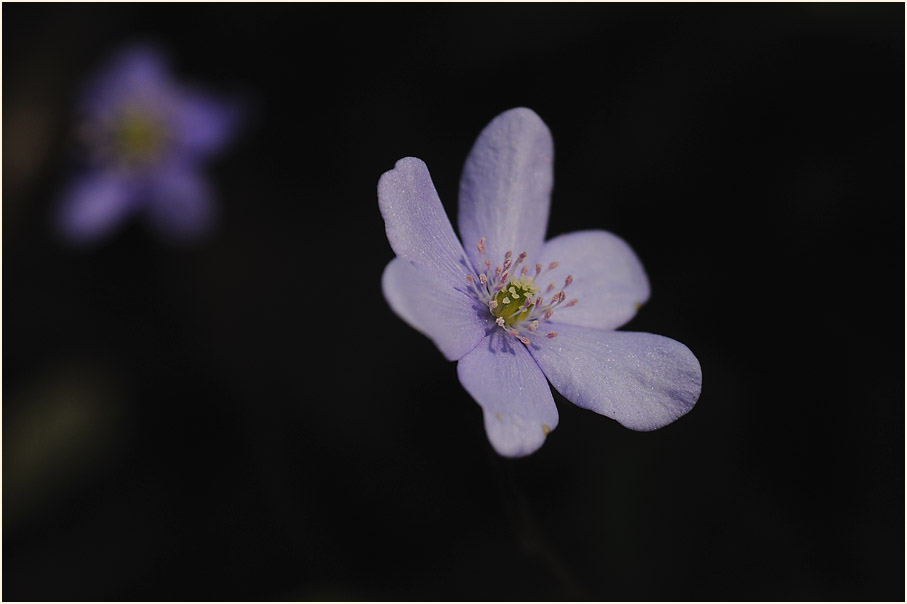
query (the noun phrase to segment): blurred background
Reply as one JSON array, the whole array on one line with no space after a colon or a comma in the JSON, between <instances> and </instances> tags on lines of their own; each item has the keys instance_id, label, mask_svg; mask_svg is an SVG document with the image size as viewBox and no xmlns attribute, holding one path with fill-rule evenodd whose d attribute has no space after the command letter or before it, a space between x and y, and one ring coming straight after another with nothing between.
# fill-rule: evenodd
<instances>
[{"instance_id":1,"label":"blurred background","mask_svg":"<svg viewBox=\"0 0 907 604\"><path fill-rule=\"evenodd\" d=\"M904 4L563 5L103 4L6 4L3 9L3 594L11 600L904 600ZM479 408L458 384L455 366L389 310L380 292L380 274L392 256L375 198L378 177L404 155L425 160L449 215L454 217L461 166L479 131L500 111L529 106L550 126L556 146L555 181L549 236L586 228L610 229L634 246L650 277L653 297L625 329L663 334L689 345L703 367L703 393L692 413L660 431L638 434L556 397L561 423L538 452L519 461L499 458L488 445ZM248 117L232 145L206 165L220 215L215 232L195 244L171 245L134 219L94 247L66 246L52 232L53 211L74 170L75 106L85 80L134 40L151 40L167 51L176 78L244 99Z\"/></svg>"}]
</instances>

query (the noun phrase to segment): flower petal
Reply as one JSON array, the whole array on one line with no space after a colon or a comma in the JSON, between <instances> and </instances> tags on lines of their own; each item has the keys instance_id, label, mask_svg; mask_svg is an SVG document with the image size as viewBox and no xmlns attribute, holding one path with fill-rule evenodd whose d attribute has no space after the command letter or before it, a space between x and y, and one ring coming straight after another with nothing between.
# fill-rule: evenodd
<instances>
[{"instance_id":1,"label":"flower petal","mask_svg":"<svg viewBox=\"0 0 907 604\"><path fill-rule=\"evenodd\" d=\"M140 103L144 105L159 105L173 87L164 54L156 45L140 43L125 48L114 57L89 84L83 94L82 108L90 117L103 120L122 103Z\"/></svg>"},{"instance_id":2,"label":"flower petal","mask_svg":"<svg viewBox=\"0 0 907 604\"><path fill-rule=\"evenodd\" d=\"M649 299L649 282L641 263L635 253L622 239L606 231L590 230L562 235L546 242L540 254L543 267L556 260L560 264L540 277L538 284L544 291L548 283L555 283L555 292L563 287L567 276L572 274L572 282L565 290L567 300L578 299L576 306L556 311L555 318L556 322L606 329L616 329L631 319L636 313L639 306Z\"/></svg>"},{"instance_id":3,"label":"flower petal","mask_svg":"<svg viewBox=\"0 0 907 604\"><path fill-rule=\"evenodd\" d=\"M487 435L492 445L499 454L509 457L527 456L541 447L548 432L557 428L558 414L549 385L541 371L524 346L511 337L507 337L501 330L496 330L459 361L457 369L460 382L482 408Z\"/></svg>"},{"instance_id":4,"label":"flower petal","mask_svg":"<svg viewBox=\"0 0 907 604\"><path fill-rule=\"evenodd\" d=\"M531 109L517 108L498 115L480 134L467 158L460 182L458 223L463 242L474 266L481 266L482 260L475 246L482 237L486 237L486 256L496 264L502 263L505 252L512 251L516 255L525 250L532 259L544 241L550 206L550 195L553 184L553 142L547 126Z\"/></svg>"},{"instance_id":5,"label":"flower petal","mask_svg":"<svg viewBox=\"0 0 907 604\"><path fill-rule=\"evenodd\" d=\"M163 235L171 238L174 242L187 241L204 235L214 225L215 209L211 190L205 178L190 165L174 165L163 169L155 175L156 177L149 185L147 215L149 222Z\"/></svg>"},{"instance_id":6,"label":"flower petal","mask_svg":"<svg viewBox=\"0 0 907 604\"><path fill-rule=\"evenodd\" d=\"M171 130L178 139L177 150L182 153L187 153L193 156L204 156L217 152L228 143L239 122L241 112L238 103L223 101L196 91L187 90L181 92L179 99L174 105L171 117Z\"/></svg>"},{"instance_id":7,"label":"flower petal","mask_svg":"<svg viewBox=\"0 0 907 604\"><path fill-rule=\"evenodd\" d=\"M135 208L139 192L134 182L124 175L113 171L93 171L76 180L64 193L57 218L57 227L62 236L72 243L88 243L101 238L108 234L123 221L127 214Z\"/></svg>"},{"instance_id":8,"label":"flower petal","mask_svg":"<svg viewBox=\"0 0 907 604\"><path fill-rule=\"evenodd\" d=\"M473 349L493 326L488 311L465 292L465 285L459 290L409 260L399 257L392 260L386 267L382 277L382 288L386 299L393 310L412 327L432 340L448 360L457 360Z\"/></svg>"},{"instance_id":9,"label":"flower petal","mask_svg":"<svg viewBox=\"0 0 907 604\"><path fill-rule=\"evenodd\" d=\"M420 159L410 157L399 160L394 169L382 174L378 184L379 208L384 219L389 242L396 255L423 267L456 287L466 283L466 274L473 272L443 208L426 166Z\"/></svg>"},{"instance_id":10,"label":"flower petal","mask_svg":"<svg viewBox=\"0 0 907 604\"><path fill-rule=\"evenodd\" d=\"M702 378L700 364L691 351L684 345L668 338L647 333L609 331L552 323L559 336L532 348L531 353L553 386L571 402L616 420L623 425L634 430L649 431L669 424L691 410L700 395Z\"/></svg>"}]
</instances>

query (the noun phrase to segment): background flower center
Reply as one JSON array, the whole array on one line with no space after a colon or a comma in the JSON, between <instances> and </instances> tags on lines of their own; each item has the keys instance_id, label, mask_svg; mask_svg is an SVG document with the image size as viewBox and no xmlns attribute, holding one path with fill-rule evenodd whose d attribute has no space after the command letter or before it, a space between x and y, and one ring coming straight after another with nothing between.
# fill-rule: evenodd
<instances>
[{"instance_id":1,"label":"background flower center","mask_svg":"<svg viewBox=\"0 0 907 604\"><path fill-rule=\"evenodd\" d=\"M158 157L166 141L167 135L165 128L158 117L145 111L131 109L125 111L115 120L109 132L113 154L120 160L131 164L140 163L146 163Z\"/></svg>"}]
</instances>

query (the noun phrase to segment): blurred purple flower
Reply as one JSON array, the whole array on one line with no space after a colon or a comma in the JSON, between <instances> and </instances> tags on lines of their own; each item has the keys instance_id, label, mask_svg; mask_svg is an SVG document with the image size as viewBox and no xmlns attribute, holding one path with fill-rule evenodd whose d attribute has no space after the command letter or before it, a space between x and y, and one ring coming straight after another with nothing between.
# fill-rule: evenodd
<instances>
[{"instance_id":1,"label":"blurred purple flower","mask_svg":"<svg viewBox=\"0 0 907 604\"><path fill-rule=\"evenodd\" d=\"M416 158L403 158L378 183L379 205L396 258L387 265L382 278L383 293L391 307L401 318L433 341L448 360L457 360L459 381L482 408L487 436L498 453L512 458L535 452L559 421L549 383L572 403L616 420L632 430L648 431L663 427L687 413L697 401L702 387L699 361L684 344L654 334L614 331L633 317L649 296L649 282L640 262L626 242L603 230L578 231L545 241L553 177L553 143L547 125L530 109L518 108L499 115L481 133L467 158L460 183L458 222L461 236L469 245L465 251L446 216L425 164Z\"/></svg>"},{"instance_id":2,"label":"blurred purple flower","mask_svg":"<svg viewBox=\"0 0 907 604\"><path fill-rule=\"evenodd\" d=\"M106 236L131 215L141 213L160 234L173 241L189 240L202 235L211 228L215 214L212 192L202 170L204 161L225 147L237 126L239 117L238 105L174 82L161 51L150 45L136 45L126 49L115 57L86 88L78 109L80 143L84 145L82 169L64 191L57 216L58 229L67 240L77 243L91 243Z\"/></svg>"}]
</instances>

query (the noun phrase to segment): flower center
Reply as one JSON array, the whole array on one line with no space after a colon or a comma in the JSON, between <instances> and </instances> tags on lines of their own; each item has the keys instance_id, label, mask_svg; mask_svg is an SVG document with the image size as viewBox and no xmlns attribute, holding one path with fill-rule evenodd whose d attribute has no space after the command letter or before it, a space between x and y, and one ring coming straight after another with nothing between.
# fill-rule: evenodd
<instances>
[{"instance_id":1,"label":"flower center","mask_svg":"<svg viewBox=\"0 0 907 604\"><path fill-rule=\"evenodd\" d=\"M164 127L156 117L145 112L137 111L125 111L114 123L110 133L113 152L122 159L131 163L144 163L156 157L164 145L166 136Z\"/></svg>"},{"instance_id":2,"label":"flower center","mask_svg":"<svg viewBox=\"0 0 907 604\"><path fill-rule=\"evenodd\" d=\"M537 263L532 276L528 265L524 264L528 254L524 251L514 260L511 250L505 254L504 261L493 270L491 260L485 257L486 240L483 236L476 247L482 255L484 272L477 275L467 275L467 280L476 298L488 308L497 325L526 345L530 344L532 335L543 335L548 339L558 337L555 331L539 332L539 326L552 318L557 307L569 308L578 303L577 298L566 302L565 290L573 281L572 275L567 276L561 289L553 294L557 284L550 282L543 295L536 281L541 275L558 267L558 262L551 262L546 268ZM550 298L546 300L545 296L551 294Z\"/></svg>"},{"instance_id":3,"label":"flower center","mask_svg":"<svg viewBox=\"0 0 907 604\"><path fill-rule=\"evenodd\" d=\"M106 165L129 169L140 169L149 167L161 158L166 149L171 137L164 119L157 111L144 107L137 103L131 103L121 107L116 111L111 112L83 125L79 135L95 161Z\"/></svg>"},{"instance_id":4,"label":"flower center","mask_svg":"<svg viewBox=\"0 0 907 604\"><path fill-rule=\"evenodd\" d=\"M532 278L521 277L517 280L511 279L499 293L494 297L495 305L490 310L494 316L503 319L506 326L511 326L526 319L534 308L533 298L539 291ZM528 306L524 305L529 302Z\"/></svg>"}]
</instances>

